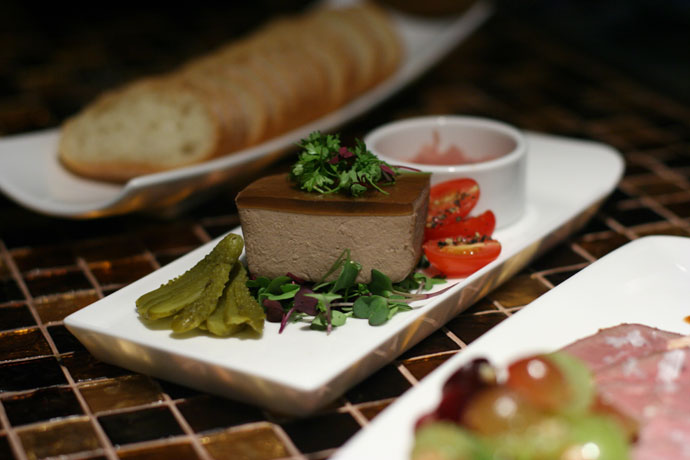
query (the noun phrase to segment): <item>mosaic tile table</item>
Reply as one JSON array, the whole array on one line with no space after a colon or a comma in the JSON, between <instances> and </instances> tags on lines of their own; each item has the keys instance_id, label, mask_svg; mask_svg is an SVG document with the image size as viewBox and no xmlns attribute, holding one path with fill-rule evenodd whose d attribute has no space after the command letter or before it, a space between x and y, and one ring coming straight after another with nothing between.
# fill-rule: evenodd
<instances>
[{"instance_id":1,"label":"mosaic tile table","mask_svg":"<svg viewBox=\"0 0 690 460\"><path fill-rule=\"evenodd\" d=\"M35 215L0 196L0 459L37 459L58 456L67 459L325 459L396 398L483 333L587 265L630 240L649 234L690 235L690 110L666 94L563 43L545 39L543 33L501 13L424 77L383 105L344 128L344 137L358 136L391 119L427 114L450 113L486 116L501 119L525 129L610 143L624 154L627 168L621 184L588 226L528 266L524 271L320 412L305 418L286 418L249 405L208 395L98 362L64 329L63 318L237 225L232 187L200 206L171 220L140 215L93 221L67 221ZM138 47L144 27L157 22L145 15L125 28L94 14L100 22L62 35L58 43L51 42L50 30L39 36L18 24L1 35L2 61L11 70L0 81L0 134L26 132L53 126L104 87L143 73L164 69L173 62L226 38L223 22L208 11L197 18L208 25L173 37L164 30L148 30L153 39ZM172 29L175 17L161 24Z\"/></svg>"}]
</instances>

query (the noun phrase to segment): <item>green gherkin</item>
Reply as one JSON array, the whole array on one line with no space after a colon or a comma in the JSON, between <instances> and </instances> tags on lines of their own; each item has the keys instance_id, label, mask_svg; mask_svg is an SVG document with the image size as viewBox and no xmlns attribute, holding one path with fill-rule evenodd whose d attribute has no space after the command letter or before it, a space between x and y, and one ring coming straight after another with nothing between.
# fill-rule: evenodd
<instances>
[{"instance_id":1,"label":"green gherkin","mask_svg":"<svg viewBox=\"0 0 690 460\"><path fill-rule=\"evenodd\" d=\"M157 289L141 296L136 302L137 310L140 316L146 319L157 319L176 315L173 321L173 330L179 333L193 328L204 322L213 311L228 279L231 268L237 263L243 248L243 240L241 236L234 234L229 234L217 244L215 248L203 259L185 273L161 286Z\"/></svg>"},{"instance_id":2,"label":"green gherkin","mask_svg":"<svg viewBox=\"0 0 690 460\"><path fill-rule=\"evenodd\" d=\"M249 327L258 333L262 332L265 315L264 310L252 296L246 285L247 279L247 272L241 264L236 264L230 275L230 281L226 286L223 294L218 301L218 305L216 309L209 317L206 322L206 326L211 333L221 336L229 336Z\"/></svg>"},{"instance_id":3,"label":"green gherkin","mask_svg":"<svg viewBox=\"0 0 690 460\"><path fill-rule=\"evenodd\" d=\"M213 269L208 280L208 282L201 295L174 315L171 325L173 331L179 333L186 332L195 328L204 322L213 312L218 304L218 300L222 293L227 282L230 270L232 265L225 263L219 263Z\"/></svg>"}]
</instances>

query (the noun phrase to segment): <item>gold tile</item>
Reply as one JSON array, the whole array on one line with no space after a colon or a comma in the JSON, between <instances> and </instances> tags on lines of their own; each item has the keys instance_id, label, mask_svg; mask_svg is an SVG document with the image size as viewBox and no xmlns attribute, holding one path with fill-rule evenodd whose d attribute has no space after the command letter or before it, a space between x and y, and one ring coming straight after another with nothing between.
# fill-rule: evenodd
<instances>
[{"instance_id":1,"label":"gold tile","mask_svg":"<svg viewBox=\"0 0 690 460\"><path fill-rule=\"evenodd\" d=\"M73 292L51 297L45 297L40 299L35 302L36 309L41 319L44 323L61 321L70 314L85 307L100 299L95 291L83 291L81 292Z\"/></svg>"},{"instance_id":2,"label":"gold tile","mask_svg":"<svg viewBox=\"0 0 690 460\"><path fill-rule=\"evenodd\" d=\"M238 460L267 460L280 458L288 456L287 448L270 425L260 425L249 429L237 431L225 431L202 438L203 444L214 459L221 460L229 459Z\"/></svg>"},{"instance_id":3,"label":"gold tile","mask_svg":"<svg viewBox=\"0 0 690 460\"><path fill-rule=\"evenodd\" d=\"M48 343L45 339L40 329L33 327L10 331L0 332L0 361L17 359L48 355L52 355L52 351Z\"/></svg>"},{"instance_id":4,"label":"gold tile","mask_svg":"<svg viewBox=\"0 0 690 460\"><path fill-rule=\"evenodd\" d=\"M523 274L515 277L505 283L493 292L488 295L489 299L498 301L504 307L509 308L523 306L531 302L549 290L547 287L537 279L532 278L531 275Z\"/></svg>"},{"instance_id":5,"label":"gold tile","mask_svg":"<svg viewBox=\"0 0 690 460\"><path fill-rule=\"evenodd\" d=\"M612 251L622 246L630 241L628 238L623 235L616 233L612 233L602 238L594 239L581 239L577 241L579 245L595 258L600 258Z\"/></svg>"},{"instance_id":6,"label":"gold tile","mask_svg":"<svg viewBox=\"0 0 690 460\"><path fill-rule=\"evenodd\" d=\"M665 222L654 225L634 228L634 232L640 237L644 236L655 235L665 235L689 237L690 236L690 232L687 228L679 227L669 222Z\"/></svg>"},{"instance_id":7,"label":"gold tile","mask_svg":"<svg viewBox=\"0 0 690 460\"><path fill-rule=\"evenodd\" d=\"M127 375L127 376L84 384L79 387L79 390L84 397L92 411L96 413L108 410L126 408L145 404L153 402L161 401L163 397L161 390L157 383L148 377L143 375Z\"/></svg>"},{"instance_id":8,"label":"gold tile","mask_svg":"<svg viewBox=\"0 0 690 460\"><path fill-rule=\"evenodd\" d=\"M122 450L118 450L117 454L119 459L126 460L198 460L199 457L190 443L173 443L156 446Z\"/></svg>"},{"instance_id":9,"label":"gold tile","mask_svg":"<svg viewBox=\"0 0 690 460\"><path fill-rule=\"evenodd\" d=\"M462 314L468 315L480 313L485 312L495 312L497 309L493 302L487 298L483 298L465 310Z\"/></svg>"},{"instance_id":10,"label":"gold tile","mask_svg":"<svg viewBox=\"0 0 690 460\"><path fill-rule=\"evenodd\" d=\"M362 407L358 407L358 410L370 421L372 420L380 413L392 403L392 401L382 401L378 402Z\"/></svg>"},{"instance_id":11,"label":"gold tile","mask_svg":"<svg viewBox=\"0 0 690 460\"><path fill-rule=\"evenodd\" d=\"M17 430L27 456L31 460L93 450L101 447L91 424L86 417L80 417L54 422L45 423L23 430Z\"/></svg>"},{"instance_id":12,"label":"gold tile","mask_svg":"<svg viewBox=\"0 0 690 460\"><path fill-rule=\"evenodd\" d=\"M449 353L445 354L426 357L424 358L407 360L403 362L405 366L417 380L420 380L437 368L451 357L455 355L455 353Z\"/></svg>"}]
</instances>

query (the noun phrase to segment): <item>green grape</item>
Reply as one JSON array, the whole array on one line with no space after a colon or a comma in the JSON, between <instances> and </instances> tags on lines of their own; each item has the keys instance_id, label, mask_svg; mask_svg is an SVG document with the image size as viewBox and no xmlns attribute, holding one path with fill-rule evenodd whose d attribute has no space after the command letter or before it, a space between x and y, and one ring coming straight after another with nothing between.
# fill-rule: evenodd
<instances>
[{"instance_id":1,"label":"green grape","mask_svg":"<svg viewBox=\"0 0 690 460\"><path fill-rule=\"evenodd\" d=\"M576 417L558 416L546 417L522 430L511 431L499 437L494 438L495 446L495 454L500 458L508 458L512 460L629 460L629 449L627 436L622 429L614 420L607 417L592 415L582 415Z\"/></svg>"},{"instance_id":2,"label":"green grape","mask_svg":"<svg viewBox=\"0 0 690 460\"><path fill-rule=\"evenodd\" d=\"M597 396L592 406L592 413L610 418L616 421L623 431L628 440L634 440L638 433L640 428L638 421L628 415L623 413L614 406Z\"/></svg>"},{"instance_id":3,"label":"green grape","mask_svg":"<svg viewBox=\"0 0 690 460\"><path fill-rule=\"evenodd\" d=\"M570 421L569 434L570 439L559 460L628 460L630 456L629 447L626 435L620 425L610 418L595 415L574 418Z\"/></svg>"},{"instance_id":4,"label":"green grape","mask_svg":"<svg viewBox=\"0 0 690 460\"><path fill-rule=\"evenodd\" d=\"M494 460L493 455L483 441L455 423L442 421L437 421L423 425L416 433L415 440L411 455L411 460Z\"/></svg>"},{"instance_id":5,"label":"green grape","mask_svg":"<svg viewBox=\"0 0 690 460\"><path fill-rule=\"evenodd\" d=\"M556 365L560 370L563 375L570 394L567 403L560 409L563 413L574 414L586 412L593 404L595 396L595 385L594 380L590 371L584 363L577 358L565 352L555 352L544 356Z\"/></svg>"},{"instance_id":6,"label":"green grape","mask_svg":"<svg viewBox=\"0 0 690 460\"><path fill-rule=\"evenodd\" d=\"M507 432L493 438L493 444L497 458L504 458L514 460L555 460L560 459L560 455L569 441L569 421L563 417L551 416L546 416L526 426Z\"/></svg>"}]
</instances>

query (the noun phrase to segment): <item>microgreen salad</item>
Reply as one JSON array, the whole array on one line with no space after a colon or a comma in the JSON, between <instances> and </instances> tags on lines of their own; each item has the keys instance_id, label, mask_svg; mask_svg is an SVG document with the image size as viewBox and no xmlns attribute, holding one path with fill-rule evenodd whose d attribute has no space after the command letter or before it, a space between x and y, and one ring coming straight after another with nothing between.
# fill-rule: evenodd
<instances>
[{"instance_id":1,"label":"microgreen salad","mask_svg":"<svg viewBox=\"0 0 690 460\"><path fill-rule=\"evenodd\" d=\"M431 277L417 270L400 283L393 283L389 277L377 270L372 270L370 283L355 282L362 265L350 259L350 251L345 249L322 280L311 285L291 273L275 278L259 277L249 280L247 284L257 300L265 308L267 321L282 323L279 332L282 332L288 323L301 321L309 322L312 329L330 331L335 327L343 326L350 317L366 319L370 325L377 326L386 322L397 313L411 310L410 302L427 299L446 291L449 287L433 293L423 293L438 284L445 283L445 279L441 276ZM338 271L338 276L330 281L323 281Z\"/></svg>"}]
</instances>

